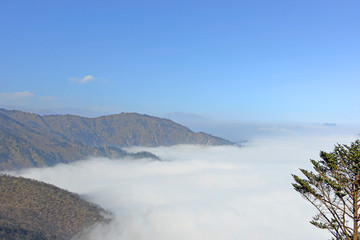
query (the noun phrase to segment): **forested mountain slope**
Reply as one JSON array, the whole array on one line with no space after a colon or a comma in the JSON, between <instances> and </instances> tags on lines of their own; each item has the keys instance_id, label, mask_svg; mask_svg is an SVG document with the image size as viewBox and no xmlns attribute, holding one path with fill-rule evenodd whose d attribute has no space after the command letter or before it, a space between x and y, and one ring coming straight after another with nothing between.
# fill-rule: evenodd
<instances>
[{"instance_id":1,"label":"forested mountain slope","mask_svg":"<svg viewBox=\"0 0 360 240\"><path fill-rule=\"evenodd\" d=\"M106 222L104 215L105 211L99 207L82 199L77 195L61 189L52 185L29 179L4 175L0 175L0 239L19 240L25 239L32 240L67 240L76 234L80 234L83 229L92 225L98 222Z\"/></svg>"},{"instance_id":2,"label":"forested mountain slope","mask_svg":"<svg viewBox=\"0 0 360 240\"><path fill-rule=\"evenodd\" d=\"M71 115L56 115L42 116L35 114L20 111L0 109L0 169L13 169L25 167L40 166L50 166L60 162L65 163L85 158L91 156L114 157L119 157L128 156L129 154L120 148L132 146L145 146L149 147L164 146L169 146L179 144L224 145L233 144L226 140L203 133L196 133L185 127L168 120L135 113L125 113L94 118L88 118ZM133 157L141 156L156 157L148 153L141 153L135 156L130 154Z\"/></svg>"}]
</instances>

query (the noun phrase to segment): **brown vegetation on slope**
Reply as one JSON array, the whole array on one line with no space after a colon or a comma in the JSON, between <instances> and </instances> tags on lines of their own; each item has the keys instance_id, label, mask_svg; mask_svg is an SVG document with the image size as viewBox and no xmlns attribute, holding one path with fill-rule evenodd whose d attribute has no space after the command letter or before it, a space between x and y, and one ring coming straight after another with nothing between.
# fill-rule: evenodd
<instances>
[{"instance_id":1,"label":"brown vegetation on slope","mask_svg":"<svg viewBox=\"0 0 360 240\"><path fill-rule=\"evenodd\" d=\"M126 156L135 157L121 149L122 147L135 146L168 146L180 144L223 145L232 144L228 141L203 133L195 133L185 127L168 120L134 113L125 113L94 118L87 118L70 115L57 115L43 116L14 110L12 111L0 109L0 169L16 169L24 167L40 166L51 166L57 163L66 163L91 156L112 157L116 158ZM157 157L147 153L148 157Z\"/></svg>"},{"instance_id":2,"label":"brown vegetation on slope","mask_svg":"<svg viewBox=\"0 0 360 240\"><path fill-rule=\"evenodd\" d=\"M4 175L0 175L0 239L36 239L65 240L70 238L87 227L98 222L105 221L103 215L104 211L99 207L84 200L77 195L66 191L49 184L29 179Z\"/></svg>"}]
</instances>

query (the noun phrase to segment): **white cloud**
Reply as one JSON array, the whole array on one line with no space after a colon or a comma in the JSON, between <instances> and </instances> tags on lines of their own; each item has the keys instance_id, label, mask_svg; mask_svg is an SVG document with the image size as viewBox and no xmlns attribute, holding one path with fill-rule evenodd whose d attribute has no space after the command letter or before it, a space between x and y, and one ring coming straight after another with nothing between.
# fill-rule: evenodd
<instances>
[{"instance_id":1,"label":"white cloud","mask_svg":"<svg viewBox=\"0 0 360 240\"><path fill-rule=\"evenodd\" d=\"M82 84L90 82L96 80L95 77L94 77L91 75L87 75L83 77L81 78L82 77L78 77L70 78L69 81L76 82L78 82Z\"/></svg>"},{"instance_id":2,"label":"white cloud","mask_svg":"<svg viewBox=\"0 0 360 240\"><path fill-rule=\"evenodd\" d=\"M0 94L1 101L2 100L8 100L12 101L17 100L21 100L28 99L34 97L34 94L27 90L26 91L20 92L8 93L4 93Z\"/></svg>"},{"instance_id":3,"label":"white cloud","mask_svg":"<svg viewBox=\"0 0 360 240\"><path fill-rule=\"evenodd\" d=\"M159 155L164 161L138 160L112 160L101 158L79 161L69 165L61 164L51 168L31 169L21 172L22 176L38 179L86 196L90 200L113 212L115 216L113 221L107 225L98 225L80 239L129 240L145 240L149 239L166 240L183 240L192 239L207 240L270 239L283 240L287 239L298 240L306 239L311 240L329 238L327 232L315 228L308 222L316 211L293 190L291 184L291 173L298 173L298 168L310 168L309 158L318 159L319 150L331 151L336 142L347 144L355 140L356 136L350 136L313 137L265 139L250 142L243 148L230 146L214 147L192 146L181 145L172 147L146 148L131 148L132 151L147 150Z\"/></svg>"},{"instance_id":4,"label":"white cloud","mask_svg":"<svg viewBox=\"0 0 360 240\"><path fill-rule=\"evenodd\" d=\"M1 93L0 96L0 104L9 106L13 106L17 104L21 104L31 100L33 99L35 95L29 91L27 90L22 92L6 93Z\"/></svg>"},{"instance_id":5,"label":"white cloud","mask_svg":"<svg viewBox=\"0 0 360 240\"><path fill-rule=\"evenodd\" d=\"M91 75L87 75L81 79L81 83L85 83L95 80L95 78Z\"/></svg>"}]
</instances>

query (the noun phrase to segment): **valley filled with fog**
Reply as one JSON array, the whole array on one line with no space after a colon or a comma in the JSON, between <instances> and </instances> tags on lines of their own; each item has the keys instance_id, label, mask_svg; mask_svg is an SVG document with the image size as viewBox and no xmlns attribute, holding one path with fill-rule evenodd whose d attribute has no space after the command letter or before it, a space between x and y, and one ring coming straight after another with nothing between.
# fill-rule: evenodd
<instances>
[{"instance_id":1,"label":"valley filled with fog","mask_svg":"<svg viewBox=\"0 0 360 240\"><path fill-rule=\"evenodd\" d=\"M332 238L328 231L316 228L310 223L317 210L294 189L292 173L304 179L300 169L312 170L310 159L320 160L319 151L332 152L336 144L350 144L360 138L359 90L360 86L360 36L359 25L360 0L340 1L266 1L170 1L166 0L150 1L88 1L84 0L70 1L0 1L0 239L93 240L319 240ZM334 176L338 183L322 178L336 192L324 201L347 194L342 174ZM343 200L340 209L358 214L360 207L353 197L352 205ZM309 190L308 186L300 181L299 192ZM352 228L354 233L360 228L360 222Z\"/></svg>"},{"instance_id":2,"label":"valley filled with fog","mask_svg":"<svg viewBox=\"0 0 360 240\"><path fill-rule=\"evenodd\" d=\"M358 134L343 134L291 135L253 139L242 146L219 146L215 147L183 145L168 147L146 148L134 147L125 150L132 151L146 150L159 156L161 161L145 159L137 160L95 158L79 161L68 165L60 164L53 167L28 169L10 174L37 179L82 195L88 200L98 204L113 214L110 224L99 225L87 230L79 239L132 240L146 240L150 239L165 240L180 240L191 239L208 240L223 239L227 240L244 239L290 239L294 240L328 238L328 233L324 230L315 229L309 222L316 212L291 186L292 180L291 173L300 174L298 168L310 169L310 158L318 159L319 150L332 151L335 143L348 144L356 139Z\"/></svg>"}]
</instances>

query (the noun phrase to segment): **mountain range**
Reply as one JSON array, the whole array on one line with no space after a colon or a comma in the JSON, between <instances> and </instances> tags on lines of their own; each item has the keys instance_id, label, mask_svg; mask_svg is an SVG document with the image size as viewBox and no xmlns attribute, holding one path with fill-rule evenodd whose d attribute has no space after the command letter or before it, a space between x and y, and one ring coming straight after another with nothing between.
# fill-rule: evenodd
<instances>
[{"instance_id":1,"label":"mountain range","mask_svg":"<svg viewBox=\"0 0 360 240\"><path fill-rule=\"evenodd\" d=\"M14 110L0 109L0 170L10 170L28 167L35 167L52 166L58 163L66 163L90 157L103 157L118 158L123 157L140 158L145 157L158 159L155 155L148 152L128 153L122 148L134 146L143 146L147 147L168 146L179 144L214 145L230 145L232 142L204 133L196 133L185 127L170 120L136 113L124 113L93 118L89 118L72 115L50 115L42 116L37 114Z\"/></svg>"},{"instance_id":2,"label":"mountain range","mask_svg":"<svg viewBox=\"0 0 360 240\"><path fill-rule=\"evenodd\" d=\"M160 159L155 155L149 152L130 153L122 148L137 146L154 147L181 144L212 145L228 145L233 143L226 140L203 133L196 133L185 127L170 120L134 113L124 113L93 118L89 118L72 115L42 115L16 110L0 109L0 171L34 167L52 166L59 163L66 163L90 157L129 158L145 158ZM0 174L0 239L13 240L27 239L32 240L68 240L81 233L88 227L96 223L110 221L104 217L105 211L99 207L86 201L79 196L56 187L52 185L29 179Z\"/></svg>"}]
</instances>

